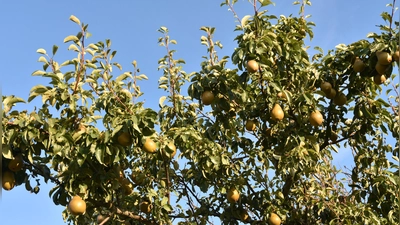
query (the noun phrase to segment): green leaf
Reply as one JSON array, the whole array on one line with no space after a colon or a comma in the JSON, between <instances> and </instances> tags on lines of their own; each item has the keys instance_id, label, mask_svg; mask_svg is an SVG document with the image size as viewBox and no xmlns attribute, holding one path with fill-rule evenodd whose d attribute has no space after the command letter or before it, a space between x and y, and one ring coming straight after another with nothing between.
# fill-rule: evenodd
<instances>
[{"instance_id":1,"label":"green leaf","mask_svg":"<svg viewBox=\"0 0 400 225\"><path fill-rule=\"evenodd\" d=\"M53 55L55 55L58 49L58 46L57 45L53 45L52 52Z\"/></svg>"}]
</instances>

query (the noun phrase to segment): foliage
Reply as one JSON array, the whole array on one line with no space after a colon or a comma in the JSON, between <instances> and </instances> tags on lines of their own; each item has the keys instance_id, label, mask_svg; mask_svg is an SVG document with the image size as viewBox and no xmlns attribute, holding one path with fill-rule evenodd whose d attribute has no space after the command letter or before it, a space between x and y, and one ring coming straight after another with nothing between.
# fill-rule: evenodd
<instances>
[{"instance_id":1,"label":"foliage","mask_svg":"<svg viewBox=\"0 0 400 225\"><path fill-rule=\"evenodd\" d=\"M392 71L397 62L391 62L384 74L388 80L382 85L375 84L373 77L379 74L375 68L378 61L376 53L382 51L394 54L398 50L399 24L392 21L393 14L383 13L382 18L390 24L380 26L381 34L370 33L367 38L348 45L340 44L325 54L316 46L318 53L312 56L304 43L305 37L313 38L313 23L304 15L305 5L311 5L311 1L294 2L300 5L300 17L270 15L265 9L272 1L251 1L255 13L241 19L234 13L239 22L237 28L237 46L231 56L217 56L217 49L222 47L221 43L213 40L214 27L202 27L201 43L207 50L199 71L187 74L183 69L185 61L174 57L176 41L170 38L166 27L160 27L159 45L165 47L166 55L158 61L161 74L158 87L167 93L159 99L159 109L146 108L140 98L144 94L137 83L148 78L140 72L137 61L132 61L133 71L124 72L121 65L113 61L116 51L111 48L111 40L87 44L88 26L73 15L69 18L81 28L78 34L67 36L63 41L69 44L68 50L76 52L77 57L59 64L55 57L59 46L54 46L50 55L43 49L37 49L43 67L31 75L49 78L49 85L37 85L30 90L28 102L40 96L43 104L32 112L12 110L13 105L26 101L15 96L3 96L3 172L15 155L22 154L24 161L24 169L15 173L17 186L24 185L28 191L38 193L39 183L33 188L29 182L39 176L56 184L49 194L56 205L67 206L63 214L70 223L81 224L95 223L98 214L106 218L101 224L209 224L213 217L218 218L225 224L249 223L254 224L266 224L270 215L276 213L284 224L399 224L399 211L398 142L393 147L388 140L399 139L399 108L391 103L391 98L398 103L399 96ZM338 170L332 163L333 155L340 148L354 153L354 167L347 171ZM86 214L78 216L71 215L67 208L69 201L78 194L87 204ZM329 82L338 95L342 92L346 96L345 104L338 104L337 100L328 98L319 88L324 81ZM324 120L322 126L314 126L308 122L311 113L317 110L322 113ZM285 113L283 120L274 120L270 112L277 103ZM203 91L211 91L215 98L209 107L200 102ZM240 194L239 201L227 201L227 192L234 187ZM144 145L149 138L158 146L155 154L144 150ZM352 69L357 56L366 66L359 74ZM255 72L248 72L246 68L248 60L255 60L260 68ZM250 119L256 123L255 131L247 131L245 125ZM222 5L232 10L236 1L225 1ZM233 63L234 69L227 68L228 63ZM175 146L179 151L173 158Z\"/></svg>"}]
</instances>

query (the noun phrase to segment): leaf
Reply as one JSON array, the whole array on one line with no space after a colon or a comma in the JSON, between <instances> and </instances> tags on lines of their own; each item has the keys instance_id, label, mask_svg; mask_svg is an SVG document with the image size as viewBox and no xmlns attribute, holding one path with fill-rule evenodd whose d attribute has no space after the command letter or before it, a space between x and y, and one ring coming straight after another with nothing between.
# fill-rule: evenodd
<instances>
[{"instance_id":1,"label":"leaf","mask_svg":"<svg viewBox=\"0 0 400 225\"><path fill-rule=\"evenodd\" d=\"M44 54L45 55L46 54L46 50L42 48L41 48L36 51L36 52L40 54Z\"/></svg>"},{"instance_id":2,"label":"leaf","mask_svg":"<svg viewBox=\"0 0 400 225\"><path fill-rule=\"evenodd\" d=\"M47 60L44 56L40 56L38 60L38 62L42 62L47 64L48 62Z\"/></svg>"},{"instance_id":3,"label":"leaf","mask_svg":"<svg viewBox=\"0 0 400 225\"><path fill-rule=\"evenodd\" d=\"M72 15L71 15L69 19L79 25L80 25L80 21L76 16Z\"/></svg>"},{"instance_id":4,"label":"leaf","mask_svg":"<svg viewBox=\"0 0 400 225\"><path fill-rule=\"evenodd\" d=\"M250 19L248 18L251 18L251 15L247 15L243 17L241 21L241 26L243 27L248 23L246 22Z\"/></svg>"},{"instance_id":5,"label":"leaf","mask_svg":"<svg viewBox=\"0 0 400 225\"><path fill-rule=\"evenodd\" d=\"M162 96L159 100L159 107L161 108L165 105L163 104L166 99L166 96Z\"/></svg>"},{"instance_id":6,"label":"leaf","mask_svg":"<svg viewBox=\"0 0 400 225\"><path fill-rule=\"evenodd\" d=\"M53 55L55 55L58 49L58 46L57 45L53 45L52 52Z\"/></svg>"},{"instance_id":7,"label":"leaf","mask_svg":"<svg viewBox=\"0 0 400 225\"><path fill-rule=\"evenodd\" d=\"M74 44L71 44L68 48L68 50L73 50L77 52L79 52L79 51L78 47Z\"/></svg>"},{"instance_id":8,"label":"leaf","mask_svg":"<svg viewBox=\"0 0 400 225\"><path fill-rule=\"evenodd\" d=\"M270 0L260 0L261 6L268 6L266 5L275 4Z\"/></svg>"},{"instance_id":9,"label":"leaf","mask_svg":"<svg viewBox=\"0 0 400 225\"><path fill-rule=\"evenodd\" d=\"M63 42L66 43L72 41L76 42L79 41L78 37L77 37L73 35L70 35L66 37Z\"/></svg>"},{"instance_id":10,"label":"leaf","mask_svg":"<svg viewBox=\"0 0 400 225\"><path fill-rule=\"evenodd\" d=\"M13 106L17 103L25 103L25 100L21 99L23 98L16 97L13 95L6 97L3 101L4 107L4 111L7 112L10 110L11 110L12 106Z\"/></svg>"}]
</instances>

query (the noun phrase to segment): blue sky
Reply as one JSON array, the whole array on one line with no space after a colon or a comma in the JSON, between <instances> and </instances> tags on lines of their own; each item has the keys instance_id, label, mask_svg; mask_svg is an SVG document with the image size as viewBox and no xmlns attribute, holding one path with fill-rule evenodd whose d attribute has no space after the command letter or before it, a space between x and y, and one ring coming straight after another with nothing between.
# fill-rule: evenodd
<instances>
[{"instance_id":1,"label":"blue sky","mask_svg":"<svg viewBox=\"0 0 400 225\"><path fill-rule=\"evenodd\" d=\"M235 45L233 40L238 33L233 32L236 20L226 7L218 7L222 1L214 0L191 1L185 0L153 1L130 1L126 0L114 1L98 1L80 0L60 1L25 1L3 1L0 8L0 20L2 31L0 37L0 46L1 84L3 95L15 94L26 99L32 86L42 83L48 84L46 80L31 76L32 72L42 67L37 61L39 55L35 52L39 48L44 48L50 52L53 44L58 45L59 49L56 58L60 63L69 58L76 57L75 53L67 51L68 45L63 44L64 37L77 33L79 27L68 19L71 14L75 15L84 23L89 25L89 31L94 35L87 41L92 42L103 41L107 38L112 40L112 48L118 52L114 60L120 63L125 71L132 71L131 62L136 59L141 72L148 76L149 80L140 84L145 94L146 106L157 109L159 97L163 94L157 87L157 81L162 72L157 71L157 61L166 54L165 49L158 46L157 40L161 35L156 30L163 25L170 30L170 37L178 41L176 56L186 60L185 72L199 71L202 56L206 54L206 50L200 43L200 36L204 34L198 29L202 26L216 26L215 40L220 40L225 47L218 52L220 56L226 55L230 56ZM367 33L373 31L378 32L376 25L382 23L380 12L390 10L384 6L392 1L360 0L346 0L324 1L312 1L313 7L306 7L306 13L313 16L309 19L317 23L314 31L315 37L309 45L319 46L326 51L341 43L347 44L365 38ZM9 192L3 191L0 204L0 221L4 224L26 224L37 225L48 224L59 225L63 224L61 213L64 208L55 206L48 196L48 192L52 185L42 185L40 194L35 195L26 191L22 185ZM269 7L270 13L281 15L298 14L298 7L291 6L292 0L277 1L276 6ZM248 14L252 14L252 8L246 0L239 0L235 10L241 18ZM341 153L338 159L342 164L349 163L346 159L349 154ZM32 109L35 104L39 106L39 101L22 108Z\"/></svg>"}]
</instances>

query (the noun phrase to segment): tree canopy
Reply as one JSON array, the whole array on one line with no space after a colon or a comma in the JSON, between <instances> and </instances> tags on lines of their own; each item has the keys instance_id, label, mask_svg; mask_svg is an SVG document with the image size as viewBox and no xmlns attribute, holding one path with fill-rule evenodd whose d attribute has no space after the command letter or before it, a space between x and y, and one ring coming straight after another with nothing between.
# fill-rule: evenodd
<instances>
[{"instance_id":1,"label":"tree canopy","mask_svg":"<svg viewBox=\"0 0 400 225\"><path fill-rule=\"evenodd\" d=\"M125 71L119 63L113 60L117 53L110 40L90 42L89 26L73 15L69 19L79 27L76 35L65 36L64 42L77 56L64 62L57 62L58 45L49 50L38 49L40 68L31 74L49 79L47 84L33 86L27 100L14 95L3 96L2 134L2 184L4 190L12 190L15 186L24 185L27 191L37 193L41 189L32 182L39 176L55 185L49 194L55 204L65 206L64 219L72 224L211 224L210 219L220 218L221 224L382 224L399 224L399 142L392 142L399 139L399 95L394 70L399 62L399 22L394 20L395 4L388 4L390 10L381 14L384 25L378 25L382 33L368 33L366 38L347 45L339 44L327 52L316 46L314 56L303 40L314 37L312 30L314 24L304 13L306 6L312 6L309 0L298 1L299 16L270 15L266 9L273 3L268 0L249 1L255 13L239 19L234 10L236 1L226 0L220 6L229 8L238 22L235 32L237 45L230 56L218 56L222 43L213 39L216 27L202 27L201 44L206 48L200 70L188 73L184 71L185 59L176 59L174 47L178 42L169 36L168 28L160 27L158 43L167 52L158 62L160 71L159 88L165 91L165 96L159 96L159 108L146 108L141 97L146 94L139 87L148 77L140 72L140 62L132 61L133 71ZM332 163L333 155L339 149L353 152L354 166L347 171L340 170ZM16 104L30 103L34 98L41 98L43 104L31 111L13 109Z\"/></svg>"}]
</instances>

